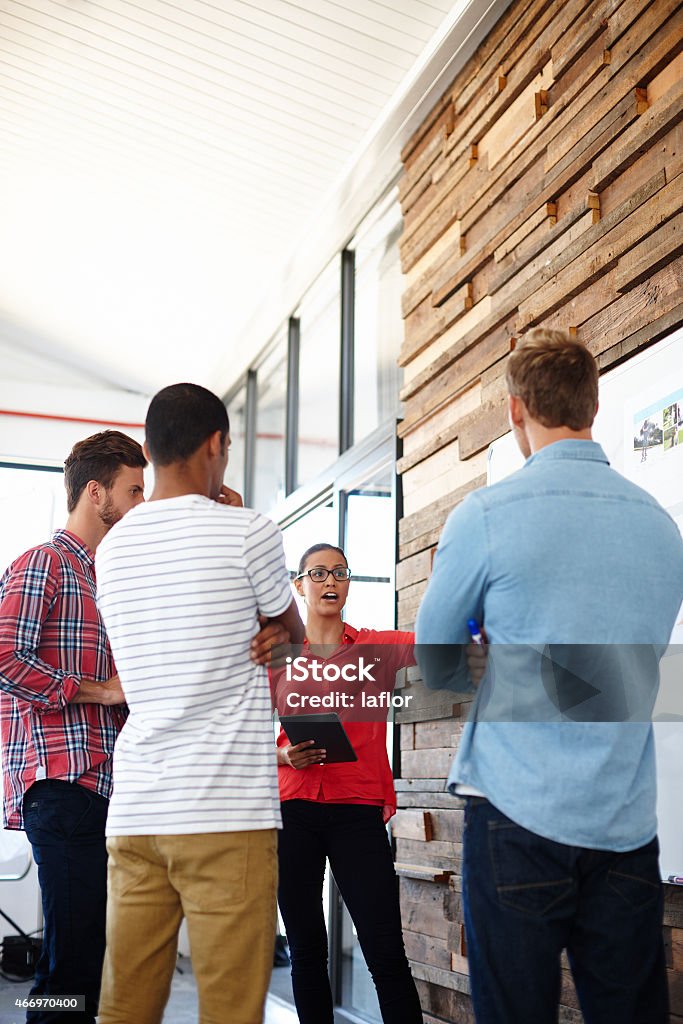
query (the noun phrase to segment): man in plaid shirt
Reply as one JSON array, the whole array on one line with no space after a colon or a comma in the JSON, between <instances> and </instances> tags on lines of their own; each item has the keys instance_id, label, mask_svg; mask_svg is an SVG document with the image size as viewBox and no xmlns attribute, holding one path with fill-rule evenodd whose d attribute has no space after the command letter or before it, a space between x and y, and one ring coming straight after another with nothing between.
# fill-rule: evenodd
<instances>
[{"instance_id":1,"label":"man in plaid shirt","mask_svg":"<svg viewBox=\"0 0 683 1024\"><path fill-rule=\"evenodd\" d=\"M95 598L94 551L107 532L129 509L143 501L143 469L146 463L140 444L120 432L109 429L76 444L64 464L69 517L65 529L56 531L51 542L31 549L13 562L0 581L0 713L4 786L3 817L5 828L26 830L38 869L44 916L43 946L31 995L86 995L86 1012L29 1011L26 1019L34 1024L93 1023L97 1012L105 933L106 869L105 823L112 784L112 751L126 715L123 695Z\"/></svg>"}]
</instances>

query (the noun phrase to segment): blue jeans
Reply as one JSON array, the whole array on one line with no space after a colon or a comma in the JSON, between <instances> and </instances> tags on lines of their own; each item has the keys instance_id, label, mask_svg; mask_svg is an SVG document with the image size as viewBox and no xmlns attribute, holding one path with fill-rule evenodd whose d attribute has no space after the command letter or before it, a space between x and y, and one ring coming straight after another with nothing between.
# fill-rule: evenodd
<instances>
[{"instance_id":1,"label":"blue jeans","mask_svg":"<svg viewBox=\"0 0 683 1024\"><path fill-rule=\"evenodd\" d=\"M40 884L44 922L43 945L30 995L85 995L85 1012L29 1011L26 1020L32 1024L94 1024L98 1003L105 942L105 925L107 870L105 831L108 801L77 783L49 779L37 782L25 794L23 807L26 834L31 844Z\"/></svg>"},{"instance_id":2,"label":"blue jeans","mask_svg":"<svg viewBox=\"0 0 683 1024\"><path fill-rule=\"evenodd\" d=\"M662 930L663 898L658 867L657 839L641 848L621 853L573 847L545 839L517 825L482 798L469 797L465 814L463 881L466 935L474 1007L477 1024L556 1024L561 983L560 954L566 948L585 1024L668 1024L668 996Z\"/></svg>"}]
</instances>

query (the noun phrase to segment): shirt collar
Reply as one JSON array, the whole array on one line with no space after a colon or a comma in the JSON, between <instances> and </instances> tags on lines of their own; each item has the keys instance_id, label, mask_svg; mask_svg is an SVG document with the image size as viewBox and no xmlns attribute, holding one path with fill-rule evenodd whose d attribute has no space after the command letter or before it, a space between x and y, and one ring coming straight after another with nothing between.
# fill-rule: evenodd
<instances>
[{"instance_id":1,"label":"shirt collar","mask_svg":"<svg viewBox=\"0 0 683 1024\"><path fill-rule=\"evenodd\" d=\"M65 529L58 529L53 535L53 543L57 546L62 548L76 555L81 561L90 566L94 566L94 554L84 542L74 534Z\"/></svg>"},{"instance_id":2,"label":"shirt collar","mask_svg":"<svg viewBox=\"0 0 683 1024\"><path fill-rule=\"evenodd\" d=\"M344 623L344 630L340 645L353 644L356 640L359 634L359 630L347 623ZM304 638L304 646L308 648L309 644L308 638Z\"/></svg>"},{"instance_id":3,"label":"shirt collar","mask_svg":"<svg viewBox=\"0 0 683 1024\"><path fill-rule=\"evenodd\" d=\"M342 643L347 644L351 644L355 642L358 636L359 632L357 629L345 622L344 627L344 633Z\"/></svg>"},{"instance_id":4,"label":"shirt collar","mask_svg":"<svg viewBox=\"0 0 683 1024\"><path fill-rule=\"evenodd\" d=\"M558 460L578 460L600 462L609 465L609 461L601 445L594 441L569 439L551 443L530 456L526 461L527 466L537 461Z\"/></svg>"}]
</instances>

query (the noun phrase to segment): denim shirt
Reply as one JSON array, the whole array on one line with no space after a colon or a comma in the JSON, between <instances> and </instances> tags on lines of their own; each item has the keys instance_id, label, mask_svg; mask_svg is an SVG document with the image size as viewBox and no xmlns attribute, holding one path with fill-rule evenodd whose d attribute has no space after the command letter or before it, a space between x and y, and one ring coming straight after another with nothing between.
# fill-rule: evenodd
<instances>
[{"instance_id":1,"label":"denim shirt","mask_svg":"<svg viewBox=\"0 0 683 1024\"><path fill-rule=\"evenodd\" d=\"M547 645L652 645L658 656L665 650L683 598L683 541L675 523L653 497L611 469L601 446L591 441L570 440L553 443L531 456L522 469L492 487L472 493L450 515L438 545L430 581L416 618L417 645L468 643L467 619L484 623L492 651L508 651L506 686L521 693L540 678L519 652L541 650ZM481 720L477 715L478 694L449 776L450 788L459 782L482 792L505 815L535 833L568 845L622 851L642 846L656 834L654 734L648 719L603 721L531 720ZM626 690L657 692L657 658L626 657L618 650ZM418 647L418 659L428 686L444 685ZM464 660L460 655L460 666L448 686L466 690Z\"/></svg>"}]
</instances>

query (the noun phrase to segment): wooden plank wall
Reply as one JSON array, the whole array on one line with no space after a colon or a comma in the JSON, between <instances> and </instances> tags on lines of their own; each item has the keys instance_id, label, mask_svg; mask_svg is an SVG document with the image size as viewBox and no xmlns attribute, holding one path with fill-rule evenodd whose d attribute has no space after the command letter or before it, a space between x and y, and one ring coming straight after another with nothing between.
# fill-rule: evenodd
<instances>
[{"instance_id":1,"label":"wooden plank wall","mask_svg":"<svg viewBox=\"0 0 683 1024\"><path fill-rule=\"evenodd\" d=\"M404 220L401 253L405 282L403 305L405 335L400 360L405 372L405 417L401 424L404 516L399 526L400 560L397 573L400 626L410 629L431 568L433 552L448 512L472 489L485 484L486 446L506 431L504 372L506 357L519 333L537 324L566 327L588 344L604 370L683 324L682 192L683 12L678 0L516 0L405 147L400 191ZM394 830L407 947L429 1024L472 1021L462 920L461 861L462 811L457 800L444 793L444 782L460 729L462 708L442 693L425 694L414 688L418 705L402 715L399 809ZM673 1021L683 1022L683 891L668 887L666 929ZM582 1020L566 969L561 1021Z\"/></svg>"}]
</instances>

